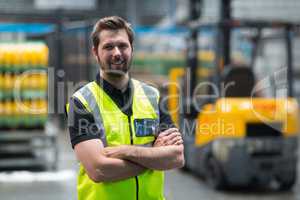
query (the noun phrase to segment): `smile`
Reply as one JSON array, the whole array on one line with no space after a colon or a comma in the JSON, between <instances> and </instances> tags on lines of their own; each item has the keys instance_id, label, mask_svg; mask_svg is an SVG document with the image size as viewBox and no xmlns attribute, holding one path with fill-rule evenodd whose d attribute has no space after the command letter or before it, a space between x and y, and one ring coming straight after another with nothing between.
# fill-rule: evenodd
<instances>
[{"instance_id":1,"label":"smile","mask_svg":"<svg viewBox=\"0 0 300 200\"><path fill-rule=\"evenodd\" d=\"M116 65L117 66L125 64L125 61L124 60L120 60L116 62L112 62L111 65Z\"/></svg>"}]
</instances>

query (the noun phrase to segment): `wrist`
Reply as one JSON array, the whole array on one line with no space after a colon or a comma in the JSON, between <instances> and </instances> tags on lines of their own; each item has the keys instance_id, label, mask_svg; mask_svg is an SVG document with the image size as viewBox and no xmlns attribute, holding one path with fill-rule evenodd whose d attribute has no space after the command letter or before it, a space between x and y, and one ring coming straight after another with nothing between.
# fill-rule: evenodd
<instances>
[{"instance_id":1,"label":"wrist","mask_svg":"<svg viewBox=\"0 0 300 200\"><path fill-rule=\"evenodd\" d=\"M128 145L127 144L122 152L123 158L125 159L129 159L134 157L136 149L135 146Z\"/></svg>"}]
</instances>

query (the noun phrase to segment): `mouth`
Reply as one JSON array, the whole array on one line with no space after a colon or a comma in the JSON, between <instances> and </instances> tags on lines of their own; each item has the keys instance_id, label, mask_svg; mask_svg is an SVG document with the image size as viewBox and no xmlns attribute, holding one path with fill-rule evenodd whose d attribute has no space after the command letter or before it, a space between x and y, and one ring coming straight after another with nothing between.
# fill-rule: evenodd
<instances>
[{"instance_id":1,"label":"mouth","mask_svg":"<svg viewBox=\"0 0 300 200\"><path fill-rule=\"evenodd\" d=\"M112 61L110 64L113 66L121 66L125 64L126 63L125 59L118 59L120 60Z\"/></svg>"}]
</instances>

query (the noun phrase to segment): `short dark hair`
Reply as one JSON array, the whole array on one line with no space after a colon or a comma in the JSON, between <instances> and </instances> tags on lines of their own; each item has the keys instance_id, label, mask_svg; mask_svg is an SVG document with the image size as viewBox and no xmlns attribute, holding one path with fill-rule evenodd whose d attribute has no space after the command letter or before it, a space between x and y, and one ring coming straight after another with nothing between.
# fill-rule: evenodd
<instances>
[{"instance_id":1,"label":"short dark hair","mask_svg":"<svg viewBox=\"0 0 300 200\"><path fill-rule=\"evenodd\" d=\"M94 47L98 47L100 41L99 34L102 30L114 30L125 29L126 32L128 36L131 46L133 46L134 34L133 29L132 29L130 24L122 18L118 16L108 16L110 17L105 17L98 20L94 26L93 30L91 34L91 39Z\"/></svg>"}]
</instances>

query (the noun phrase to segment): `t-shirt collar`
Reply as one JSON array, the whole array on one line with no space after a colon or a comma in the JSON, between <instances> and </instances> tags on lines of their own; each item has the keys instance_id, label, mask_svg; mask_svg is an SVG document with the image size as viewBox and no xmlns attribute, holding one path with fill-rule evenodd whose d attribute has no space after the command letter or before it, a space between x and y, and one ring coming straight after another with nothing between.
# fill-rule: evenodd
<instances>
[{"instance_id":1,"label":"t-shirt collar","mask_svg":"<svg viewBox=\"0 0 300 200\"><path fill-rule=\"evenodd\" d=\"M96 77L96 81L99 86L107 93L110 94L112 93L123 94L127 92L130 92L132 87L132 82L131 78L130 78L125 90L123 91L119 89L118 89L110 83L104 79L104 78L100 76L100 73L98 73Z\"/></svg>"}]
</instances>

